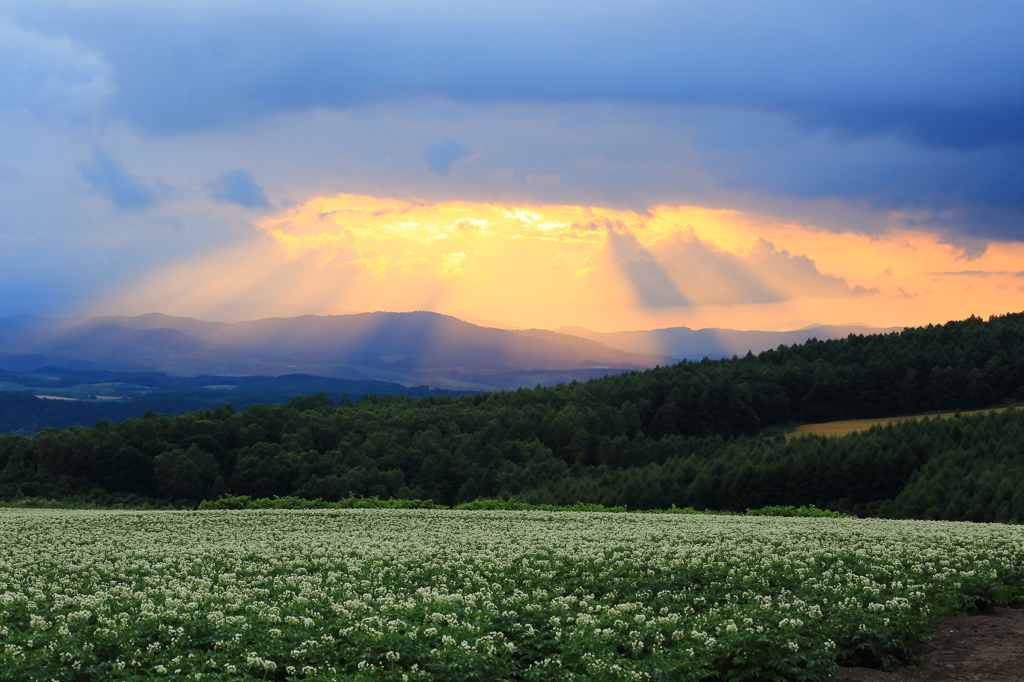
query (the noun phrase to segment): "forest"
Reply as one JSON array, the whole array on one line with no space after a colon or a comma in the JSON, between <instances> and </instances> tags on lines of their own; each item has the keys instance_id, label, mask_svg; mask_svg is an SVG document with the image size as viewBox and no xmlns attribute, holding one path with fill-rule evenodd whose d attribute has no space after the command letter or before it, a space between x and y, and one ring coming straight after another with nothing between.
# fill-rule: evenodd
<instances>
[{"instance_id":1,"label":"forest","mask_svg":"<svg viewBox=\"0 0 1024 682\"><path fill-rule=\"evenodd\" d=\"M479 499L512 497L525 502L555 504L592 503L641 509L674 506L737 511L770 505L813 505L860 515L986 521L1024 521L1024 410L912 422L831 438L809 436L788 440L782 434L795 423L986 407L1024 400L1024 313L970 319L894 333L806 343L727 360L690 362L571 384L453 397L367 396L355 402L322 394L294 398L287 404L252 404L237 412L231 404L170 417L153 412L117 423L99 419L92 428L46 429L33 436L0 435L0 500L29 496L137 501L213 499L225 494L336 499L352 495L431 500L445 506Z\"/></svg>"}]
</instances>

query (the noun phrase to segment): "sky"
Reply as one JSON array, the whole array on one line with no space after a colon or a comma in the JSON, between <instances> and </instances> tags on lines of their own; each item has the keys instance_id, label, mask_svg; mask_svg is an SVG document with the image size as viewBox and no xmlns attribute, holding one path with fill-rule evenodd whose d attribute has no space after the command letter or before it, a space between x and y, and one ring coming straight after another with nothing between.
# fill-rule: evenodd
<instances>
[{"instance_id":1,"label":"sky","mask_svg":"<svg viewBox=\"0 0 1024 682\"><path fill-rule=\"evenodd\" d=\"M426 310L523 327L583 326L600 332L678 326L782 330L817 324L915 325L1024 310L1024 5L1018 2L651 2L346 2L7 0L0 8L0 314L171 314L225 321L306 314Z\"/></svg>"}]
</instances>

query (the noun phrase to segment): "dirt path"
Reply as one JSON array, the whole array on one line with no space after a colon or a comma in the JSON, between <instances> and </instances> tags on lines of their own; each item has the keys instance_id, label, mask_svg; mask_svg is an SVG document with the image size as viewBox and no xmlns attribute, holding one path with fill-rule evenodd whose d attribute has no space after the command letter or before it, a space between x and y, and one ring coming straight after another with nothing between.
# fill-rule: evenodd
<instances>
[{"instance_id":1,"label":"dirt path","mask_svg":"<svg viewBox=\"0 0 1024 682\"><path fill-rule=\"evenodd\" d=\"M984 615L963 615L949 618L929 630L929 635L936 638L926 644L924 651L928 658L917 675L905 669L888 673L860 668L850 668L839 674L836 679L846 682L1024 682L1024 609L1000 609Z\"/></svg>"}]
</instances>

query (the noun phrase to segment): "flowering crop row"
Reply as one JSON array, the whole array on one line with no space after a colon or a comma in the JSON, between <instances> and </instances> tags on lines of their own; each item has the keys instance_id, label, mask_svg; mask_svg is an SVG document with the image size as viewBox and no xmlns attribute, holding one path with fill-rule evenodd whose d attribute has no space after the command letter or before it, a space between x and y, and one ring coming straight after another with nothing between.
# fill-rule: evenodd
<instances>
[{"instance_id":1,"label":"flowering crop row","mask_svg":"<svg viewBox=\"0 0 1024 682\"><path fill-rule=\"evenodd\" d=\"M928 624L947 613L1009 601L1024 594L1024 528L1013 526L844 519L489 511L371 510L140 512L0 509L0 680L133 680L160 677L201 680L579 680L826 679L838 662L892 665L912 657Z\"/></svg>"}]
</instances>

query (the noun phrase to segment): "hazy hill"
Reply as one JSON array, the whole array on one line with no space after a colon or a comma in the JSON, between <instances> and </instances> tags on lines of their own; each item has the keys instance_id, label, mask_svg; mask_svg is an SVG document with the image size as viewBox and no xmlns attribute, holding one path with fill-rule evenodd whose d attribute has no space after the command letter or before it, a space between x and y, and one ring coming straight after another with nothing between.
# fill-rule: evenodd
<instances>
[{"instance_id":1,"label":"hazy hill","mask_svg":"<svg viewBox=\"0 0 1024 682\"><path fill-rule=\"evenodd\" d=\"M595 332L581 327L571 326L561 327L556 331L596 341L612 347L632 352L668 356L675 359L699 360L705 357L717 359L744 355L748 352L758 353L775 348L783 344L788 346L801 344L812 338L820 340L841 339L853 334L879 334L902 331L902 327L871 327L863 325L819 325L798 330L781 332L771 331L749 331L713 328L695 330L685 327L638 331L626 331L607 333Z\"/></svg>"},{"instance_id":2,"label":"hazy hill","mask_svg":"<svg viewBox=\"0 0 1024 682\"><path fill-rule=\"evenodd\" d=\"M13 348L19 350L29 347L43 338L51 336L72 325L77 321L70 318L52 318L26 314L19 314L10 316L0 317L0 350L8 351Z\"/></svg>"},{"instance_id":3,"label":"hazy hill","mask_svg":"<svg viewBox=\"0 0 1024 682\"><path fill-rule=\"evenodd\" d=\"M600 333L575 326L554 330L494 328L431 312L395 313L377 312L345 315L273 318L233 323L211 322L153 313L134 317L100 317L87 320L53 319L23 315L0 318L0 368L26 371L38 357L52 364L124 371L162 371L180 375L273 375L303 373L357 379L373 379L467 390L490 390L585 379L625 370L668 364L681 359L722 358L802 343L811 338L832 339L858 334L897 331L901 328L875 328L856 325L822 326L786 332L678 328Z\"/></svg>"},{"instance_id":4,"label":"hazy hill","mask_svg":"<svg viewBox=\"0 0 1024 682\"><path fill-rule=\"evenodd\" d=\"M220 361L229 361L235 355L224 349L220 349L203 340L192 337L173 328L132 329L110 322L103 322L98 324L89 324L59 333L56 337L38 344L36 348L45 354L88 359L108 365L129 363L140 366L164 368L167 364Z\"/></svg>"},{"instance_id":5,"label":"hazy hill","mask_svg":"<svg viewBox=\"0 0 1024 682\"><path fill-rule=\"evenodd\" d=\"M0 325L0 330L8 328L12 343L2 350L91 361L97 365L121 369L142 368L179 374L268 375L302 372L327 376L376 379L459 388L486 389L533 385L536 372L595 370L577 378L587 378L607 369L644 368L669 361L664 357L612 348L597 341L544 330L507 330L483 327L448 316L427 312L399 313L378 312L348 315L275 318L235 323L210 322L158 314L95 318L56 332L46 328L34 335L24 320Z\"/></svg>"},{"instance_id":6,"label":"hazy hill","mask_svg":"<svg viewBox=\"0 0 1024 682\"><path fill-rule=\"evenodd\" d=\"M241 351L264 360L287 362L310 362L422 367L426 366L483 368L494 370L525 369L574 369L603 364L646 366L665 359L608 347L603 343L562 333L543 330L512 330L483 327L453 317L430 312L394 313L376 312L347 315L272 318L235 323L213 323L156 314L127 318L107 318L94 320L78 328L84 330L99 324L113 324L133 330L170 329L216 346Z\"/></svg>"}]
</instances>

